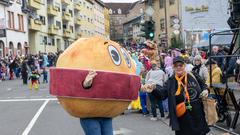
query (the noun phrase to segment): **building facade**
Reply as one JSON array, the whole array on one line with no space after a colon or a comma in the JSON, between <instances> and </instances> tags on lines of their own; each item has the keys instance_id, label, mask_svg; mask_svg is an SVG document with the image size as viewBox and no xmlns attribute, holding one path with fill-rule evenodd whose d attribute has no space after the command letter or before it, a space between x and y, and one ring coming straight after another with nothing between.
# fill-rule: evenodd
<instances>
[{"instance_id":1,"label":"building facade","mask_svg":"<svg viewBox=\"0 0 240 135\"><path fill-rule=\"evenodd\" d=\"M95 32L94 17L94 4L92 0L79 0L82 8L80 15L81 23L81 37L89 37L94 36Z\"/></svg>"},{"instance_id":2,"label":"building facade","mask_svg":"<svg viewBox=\"0 0 240 135\"><path fill-rule=\"evenodd\" d=\"M109 38L109 15L106 11L106 6L105 8L104 3L99 0L5 0L0 2L0 57L8 55L14 56L18 54L36 54L40 52L56 52L61 50L65 50L70 44L79 38L92 37L90 36L98 35Z\"/></svg>"},{"instance_id":3,"label":"building facade","mask_svg":"<svg viewBox=\"0 0 240 135\"><path fill-rule=\"evenodd\" d=\"M56 52L61 50L65 50L69 45L77 39L81 37L89 37L94 35L95 31L95 27L93 23L94 12L93 11L93 1L89 0L32 0L28 0L28 8L30 9L29 28L29 44L30 42L31 53L35 54L39 52Z\"/></svg>"},{"instance_id":4,"label":"building facade","mask_svg":"<svg viewBox=\"0 0 240 135\"><path fill-rule=\"evenodd\" d=\"M94 19L95 31L95 35L101 37L105 38L105 23L104 14L105 16L104 11L104 3L99 0L95 0L94 3Z\"/></svg>"},{"instance_id":5,"label":"building facade","mask_svg":"<svg viewBox=\"0 0 240 135\"><path fill-rule=\"evenodd\" d=\"M123 31L123 23L126 22L127 13L131 6L131 4L127 3L105 3L105 5L109 8L110 20L110 39L117 42L122 43L124 42Z\"/></svg>"},{"instance_id":6,"label":"building facade","mask_svg":"<svg viewBox=\"0 0 240 135\"><path fill-rule=\"evenodd\" d=\"M28 42L28 33L27 16L26 11L25 13L23 9L24 3L20 0L6 0L0 2L0 58L6 56L11 56L13 57L17 55L23 55L27 54L29 50L28 47L29 43Z\"/></svg>"},{"instance_id":7,"label":"building facade","mask_svg":"<svg viewBox=\"0 0 240 135\"><path fill-rule=\"evenodd\" d=\"M173 28L174 22L175 19L179 19L181 15L181 0L152 0L152 2L151 4L154 11L152 18L152 19L155 23L155 28L154 39L155 41L163 46L170 46L171 40L175 35L174 32L175 28ZM150 7L149 6L148 0L146 0L145 3L145 8L146 10ZM150 16L146 16L145 20L149 20Z\"/></svg>"},{"instance_id":8,"label":"building facade","mask_svg":"<svg viewBox=\"0 0 240 135\"><path fill-rule=\"evenodd\" d=\"M124 41L125 43L134 41L139 42L143 42L144 40L144 39L141 35L144 33L141 30L141 22L144 21L144 14L145 6L143 2L138 1L138 2L133 3L130 5L132 5L127 14L126 20L123 25L124 37Z\"/></svg>"},{"instance_id":9,"label":"building facade","mask_svg":"<svg viewBox=\"0 0 240 135\"><path fill-rule=\"evenodd\" d=\"M152 18L155 23L155 31L154 40L163 46L171 46L171 38L176 37L182 39L186 46L186 47L201 42L202 39L206 40L208 36L207 36L210 32L224 30L229 28L227 22L228 17L229 19L228 8L228 1L220 0L202 0L198 1L192 0L152 0L152 3L147 3L150 1L145 0L145 12L149 8L149 4L151 5L154 11ZM145 19L149 21L150 17L146 15Z\"/></svg>"},{"instance_id":10,"label":"building facade","mask_svg":"<svg viewBox=\"0 0 240 135\"><path fill-rule=\"evenodd\" d=\"M104 7L104 20L105 34L106 39L110 39L110 22L109 9L106 7Z\"/></svg>"},{"instance_id":11,"label":"building facade","mask_svg":"<svg viewBox=\"0 0 240 135\"><path fill-rule=\"evenodd\" d=\"M74 41L79 38L84 38L94 36L96 35L104 37L105 35L105 26L104 9L104 5L101 1L97 0L37 0L28 0L28 7L31 11L29 21L29 36L31 48L31 52L35 54L39 52L54 52L64 50Z\"/></svg>"}]
</instances>

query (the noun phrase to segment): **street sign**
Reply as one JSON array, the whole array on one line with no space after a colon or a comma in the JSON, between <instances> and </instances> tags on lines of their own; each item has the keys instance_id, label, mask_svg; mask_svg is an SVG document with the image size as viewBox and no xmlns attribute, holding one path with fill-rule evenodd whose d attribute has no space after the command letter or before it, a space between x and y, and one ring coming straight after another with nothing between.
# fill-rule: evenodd
<instances>
[{"instance_id":1,"label":"street sign","mask_svg":"<svg viewBox=\"0 0 240 135\"><path fill-rule=\"evenodd\" d=\"M154 8L153 10L152 6L150 6L145 10L147 11L145 11L148 16L152 16L154 13Z\"/></svg>"},{"instance_id":2,"label":"street sign","mask_svg":"<svg viewBox=\"0 0 240 135\"><path fill-rule=\"evenodd\" d=\"M180 23L180 20L178 18L174 18L176 19L173 19L173 27L174 31L172 32L176 35L179 35L180 33L179 28L180 30L180 26L181 27L179 23Z\"/></svg>"},{"instance_id":3,"label":"street sign","mask_svg":"<svg viewBox=\"0 0 240 135\"><path fill-rule=\"evenodd\" d=\"M179 30L175 30L172 32L176 35L177 35L181 32Z\"/></svg>"},{"instance_id":4,"label":"street sign","mask_svg":"<svg viewBox=\"0 0 240 135\"><path fill-rule=\"evenodd\" d=\"M176 24L177 24L181 21L177 18L176 18L172 21Z\"/></svg>"},{"instance_id":5,"label":"street sign","mask_svg":"<svg viewBox=\"0 0 240 135\"><path fill-rule=\"evenodd\" d=\"M179 30L180 29L180 25L178 24L174 24L173 26L174 30Z\"/></svg>"}]
</instances>

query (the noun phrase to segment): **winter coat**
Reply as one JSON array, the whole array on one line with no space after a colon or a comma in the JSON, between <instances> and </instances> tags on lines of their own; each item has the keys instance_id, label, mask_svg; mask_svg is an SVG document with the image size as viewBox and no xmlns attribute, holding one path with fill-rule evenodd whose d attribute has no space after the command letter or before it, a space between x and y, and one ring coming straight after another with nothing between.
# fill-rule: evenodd
<instances>
[{"instance_id":1,"label":"winter coat","mask_svg":"<svg viewBox=\"0 0 240 135\"><path fill-rule=\"evenodd\" d=\"M203 64L200 66L200 68L196 66L193 68L193 72L198 73L196 74L200 74L199 75L205 82L207 80L209 76L207 67Z\"/></svg>"},{"instance_id":2,"label":"winter coat","mask_svg":"<svg viewBox=\"0 0 240 135\"><path fill-rule=\"evenodd\" d=\"M216 65L218 64L213 64L212 67L212 84L217 84L221 83L221 77L222 73L221 69ZM210 72L209 70L208 78L206 82L206 83L209 87L210 83ZM213 90L214 89L210 89L210 94L215 94Z\"/></svg>"},{"instance_id":3,"label":"winter coat","mask_svg":"<svg viewBox=\"0 0 240 135\"><path fill-rule=\"evenodd\" d=\"M176 115L176 99L175 95L177 88L177 79L176 81L174 74L173 76L169 78L167 82L166 82L162 88L160 85L156 85L156 90L155 88L152 92L153 95L162 100L165 100L167 97L168 99L169 111L170 121L170 125L172 128L172 130L176 131L180 130L180 127L177 116ZM194 90L195 89L199 95L202 91L207 89L207 86L198 74L194 75L195 76L194 78L193 76L189 74L187 75L188 79L189 88L191 83L192 84Z\"/></svg>"},{"instance_id":4,"label":"winter coat","mask_svg":"<svg viewBox=\"0 0 240 135\"><path fill-rule=\"evenodd\" d=\"M159 69L157 70L151 70L147 73L145 81L146 84L152 84L152 83L161 85L161 87L164 83L164 81L165 83L167 79L167 75L161 70Z\"/></svg>"}]
</instances>

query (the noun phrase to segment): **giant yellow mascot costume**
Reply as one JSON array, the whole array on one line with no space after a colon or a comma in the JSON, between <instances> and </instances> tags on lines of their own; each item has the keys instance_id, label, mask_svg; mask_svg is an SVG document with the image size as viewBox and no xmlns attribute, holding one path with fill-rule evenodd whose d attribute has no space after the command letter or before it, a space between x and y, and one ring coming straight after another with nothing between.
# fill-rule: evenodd
<instances>
[{"instance_id":1,"label":"giant yellow mascot costume","mask_svg":"<svg viewBox=\"0 0 240 135\"><path fill-rule=\"evenodd\" d=\"M134 74L136 74L135 67L132 59L124 48L123 48L116 43L112 41L96 37L91 38L82 38L78 40L71 45L61 54L57 62L56 68L50 69L50 92L52 95L56 95L60 103L67 112L73 116L80 118L84 118L105 117L111 118L117 116L123 112L128 106L132 100L136 100L138 96L138 91L140 87L140 78ZM95 70L98 74L93 81L92 86L88 89L84 89L82 85L85 78L90 70Z\"/></svg>"}]
</instances>

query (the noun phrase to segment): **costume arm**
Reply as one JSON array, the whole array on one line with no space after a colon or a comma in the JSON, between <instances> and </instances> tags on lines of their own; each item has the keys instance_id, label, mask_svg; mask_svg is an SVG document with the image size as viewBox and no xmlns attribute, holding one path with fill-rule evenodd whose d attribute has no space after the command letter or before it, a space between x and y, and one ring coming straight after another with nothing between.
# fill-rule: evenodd
<instances>
[{"instance_id":1,"label":"costume arm","mask_svg":"<svg viewBox=\"0 0 240 135\"><path fill-rule=\"evenodd\" d=\"M87 89L91 88L93 80L97 74L96 71L89 71L89 72L82 84L83 88Z\"/></svg>"}]
</instances>

